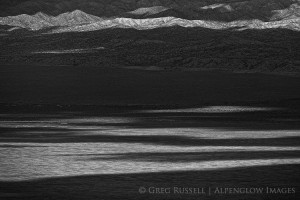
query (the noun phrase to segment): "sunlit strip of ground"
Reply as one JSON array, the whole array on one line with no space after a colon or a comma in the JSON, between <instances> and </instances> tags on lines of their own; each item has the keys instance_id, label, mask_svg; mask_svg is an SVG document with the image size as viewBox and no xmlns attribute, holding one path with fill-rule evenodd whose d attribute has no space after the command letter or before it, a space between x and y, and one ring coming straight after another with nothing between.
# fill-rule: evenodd
<instances>
[{"instance_id":1,"label":"sunlit strip of ground","mask_svg":"<svg viewBox=\"0 0 300 200\"><path fill-rule=\"evenodd\" d=\"M265 159L220 160L189 162L155 162L123 160L113 159L114 155L111 155L110 159L102 159L101 154L94 161L92 156L61 156L57 155L55 156L39 155L32 152L28 154L25 152L19 152L18 156L15 151L13 154L8 154L9 158L0 158L5 161L0 164L2 169L1 178L2 181L24 180L40 178L66 176L73 176L97 174L113 174L136 173L158 172L177 171L189 171L193 170L197 171L208 170L215 170L236 168L243 167L268 166L291 164L300 164L300 158ZM41 149L38 151L47 151L47 149Z\"/></svg>"},{"instance_id":2,"label":"sunlit strip of ground","mask_svg":"<svg viewBox=\"0 0 300 200\"><path fill-rule=\"evenodd\" d=\"M145 113L228 113L247 112L267 111L281 110L278 108L259 107L255 107L235 106L210 106L208 107L197 108L179 109L174 109L154 110L148 110L140 111L138 112Z\"/></svg>"},{"instance_id":3,"label":"sunlit strip of ground","mask_svg":"<svg viewBox=\"0 0 300 200\"><path fill-rule=\"evenodd\" d=\"M95 48L81 49L73 49L57 50L49 50L41 51L31 52L34 54L62 54L79 53L87 53L94 52L96 50L101 50L105 48L103 47L99 47Z\"/></svg>"},{"instance_id":4,"label":"sunlit strip of ground","mask_svg":"<svg viewBox=\"0 0 300 200\"><path fill-rule=\"evenodd\" d=\"M192 121L189 127L170 127L163 123L164 116L149 116L141 115L128 117L119 115L106 117L89 116L85 117L70 114L74 117L67 115L19 115L19 118L13 115L1 115L0 127L3 131L0 136L0 180L7 181L26 180L51 177L88 175L95 174L117 174L180 171L190 171L219 170L246 167L285 165L300 164L300 147L297 143L297 139L300 135L300 131L296 129L286 130L269 129L265 130L255 130L255 123L252 130L240 128L236 129L225 121L222 127L198 127L192 126L201 124L201 120ZM223 112L251 112L251 109L226 107L226 109L217 109L217 115ZM146 124L152 120L158 122L157 127ZM183 123L174 118L172 123ZM260 112L259 108L254 111Z\"/></svg>"},{"instance_id":5,"label":"sunlit strip of ground","mask_svg":"<svg viewBox=\"0 0 300 200\"><path fill-rule=\"evenodd\" d=\"M265 146L204 146L190 147L159 145L148 145L137 143L54 143L50 144L38 143L1 143L0 160L1 158L0 169L1 167L0 179L5 181L22 180L51 177L64 176L75 176L91 174L115 174L156 172L202 170L209 170L226 169L244 167L267 166L290 164L300 164L300 147L295 147L283 146L279 147ZM254 153L258 151L258 158L253 160ZM220 160L220 152L223 159Z\"/></svg>"},{"instance_id":6,"label":"sunlit strip of ground","mask_svg":"<svg viewBox=\"0 0 300 200\"><path fill-rule=\"evenodd\" d=\"M219 139L224 139L245 138L243 139L268 138L295 137L300 136L300 130L248 130L236 129L225 127L223 129L211 127L191 127L160 127L146 128L134 127L134 125L141 123L142 125L141 119L146 119L143 117L136 118L124 117L125 118L119 117L114 118L112 117L96 117L76 118L76 117L72 119L64 118L66 119L36 120L20 120L15 121L9 120L0 122L0 128L9 128L20 133L29 134L33 131L29 129L37 129L41 128L50 130L34 131L34 132L45 136L50 135L58 131L55 129L63 129L77 136L84 135L91 135L95 136L100 135L133 136L182 136L192 138ZM173 123L176 123L175 119Z\"/></svg>"}]
</instances>

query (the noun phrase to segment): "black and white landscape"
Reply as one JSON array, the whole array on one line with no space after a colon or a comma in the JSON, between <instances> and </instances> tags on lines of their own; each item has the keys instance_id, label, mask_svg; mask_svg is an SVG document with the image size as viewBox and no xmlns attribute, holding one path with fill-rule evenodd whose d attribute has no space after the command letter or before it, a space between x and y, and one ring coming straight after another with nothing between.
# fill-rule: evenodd
<instances>
[{"instance_id":1,"label":"black and white landscape","mask_svg":"<svg viewBox=\"0 0 300 200\"><path fill-rule=\"evenodd\" d=\"M298 199L300 191L300 10L300 0L0 0L0 199L155 199Z\"/></svg>"}]
</instances>

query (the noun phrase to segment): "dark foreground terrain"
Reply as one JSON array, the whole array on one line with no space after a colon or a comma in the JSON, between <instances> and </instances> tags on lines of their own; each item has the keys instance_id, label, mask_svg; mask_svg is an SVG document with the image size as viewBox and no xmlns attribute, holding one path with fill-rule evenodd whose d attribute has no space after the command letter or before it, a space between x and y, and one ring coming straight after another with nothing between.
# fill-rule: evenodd
<instances>
[{"instance_id":1,"label":"dark foreground terrain","mask_svg":"<svg viewBox=\"0 0 300 200\"><path fill-rule=\"evenodd\" d=\"M48 66L2 65L0 69L0 94L1 98L0 129L0 199L197 199L298 199L300 187L300 155L299 151L300 121L299 99L300 77L262 74L238 74L213 71L209 72L197 71L159 71L135 69L70 66ZM175 193L175 188L204 188L205 194L186 194L183 189L181 194ZM224 193L225 188L244 188L244 193L234 194ZM262 192L254 191L262 187ZM247 187L249 194L244 194Z\"/></svg>"},{"instance_id":2,"label":"dark foreground terrain","mask_svg":"<svg viewBox=\"0 0 300 200\"><path fill-rule=\"evenodd\" d=\"M142 68L117 68L82 66L67 66L19 65L2 65L0 68L0 103L5 104L28 105L26 104L49 105L138 105L167 105L172 107L177 105L189 107L208 105L214 106L219 105L247 106L256 105L271 106L275 104L279 106L297 105L300 98L300 78L296 76L290 76L272 75L256 73L229 73L217 71L183 71L179 70L171 71L153 69L147 70L141 70Z\"/></svg>"},{"instance_id":3,"label":"dark foreground terrain","mask_svg":"<svg viewBox=\"0 0 300 200\"><path fill-rule=\"evenodd\" d=\"M216 187L228 188L233 187L264 188L265 193L267 188L287 188L292 186L299 188L299 165L288 165L284 166L272 166L264 167L242 168L230 170L202 171L204 172L196 171L161 173L157 173L118 175L103 175L72 177L50 179L42 180L28 181L12 183L1 182L1 190L7 194L2 194L2 199L248 199L290 199L298 199L299 194L245 194L222 194L216 193ZM140 193L138 188L143 187L148 189L149 187L166 188L183 187L188 187L205 188L206 194L158 194ZM211 187L211 196L208 195L208 187Z\"/></svg>"}]
</instances>

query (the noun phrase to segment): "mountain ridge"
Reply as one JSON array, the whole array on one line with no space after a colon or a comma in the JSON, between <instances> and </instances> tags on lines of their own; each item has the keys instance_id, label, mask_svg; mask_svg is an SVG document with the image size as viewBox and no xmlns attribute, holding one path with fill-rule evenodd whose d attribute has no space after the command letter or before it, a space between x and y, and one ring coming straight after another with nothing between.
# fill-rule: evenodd
<instances>
[{"instance_id":1,"label":"mountain ridge","mask_svg":"<svg viewBox=\"0 0 300 200\"><path fill-rule=\"evenodd\" d=\"M16 16L0 17L0 25L8 25L10 26L23 28L33 30L40 30L46 28L58 26L71 26L85 24L94 23L102 19L96 16L90 15L79 10L74 10L76 11L64 13L57 16L56 17L45 14L46 13L39 12L33 15L30 15L24 14Z\"/></svg>"},{"instance_id":2,"label":"mountain ridge","mask_svg":"<svg viewBox=\"0 0 300 200\"><path fill-rule=\"evenodd\" d=\"M165 17L163 18L140 19L122 18L117 18L110 20L105 20L97 22L90 24L76 26L66 27L62 27L52 31L50 33L72 32L80 32L93 31L110 28L131 28L139 30L153 29L157 28L177 26L186 27L199 27L211 29L216 29L220 30L225 29L235 28L239 30L250 29L262 29L279 28L283 28L295 30L300 31L300 19L292 19L270 22L264 22L257 20L248 21L224 22L214 22L199 20L187 20L179 18L171 17Z\"/></svg>"},{"instance_id":3,"label":"mountain ridge","mask_svg":"<svg viewBox=\"0 0 300 200\"><path fill-rule=\"evenodd\" d=\"M281 28L290 29L300 31L300 18L297 14L300 9L295 5L291 12L285 10L281 11L276 11L279 15L279 17L275 15L274 19L279 19L266 22L257 19L253 20L241 20L229 22L224 22L201 20L189 20L170 16L166 17L140 19L132 18L120 17L105 19L85 13L85 12L78 10L61 14L55 17L39 12L33 15L21 14L23 15L4 17L0 18L0 25L7 25L15 27L23 28L35 31L45 29L45 28L56 27L50 33L71 32L77 32L92 31L110 28L132 28L140 30L174 26L191 27L202 27L212 29L224 29L235 28L240 30L247 29L258 29ZM149 9L144 9L139 13L143 15L149 13ZM160 8L160 10L165 11L164 9ZM152 12L156 14L160 12ZM280 14L285 13L281 16Z\"/></svg>"},{"instance_id":4,"label":"mountain ridge","mask_svg":"<svg viewBox=\"0 0 300 200\"><path fill-rule=\"evenodd\" d=\"M258 19L263 21L267 21L271 18L273 10L283 10L288 8L295 3L299 4L300 0L156 0L154 1L146 0L76 0L0 0L0 15L3 17L24 14L32 15L38 12L42 12L53 16L79 9L86 13L100 17L114 17L121 16L126 13L143 8L160 7L171 8L174 14L179 13L187 19L194 20L232 21L239 20L245 20ZM167 16L159 16L163 18Z\"/></svg>"}]
</instances>

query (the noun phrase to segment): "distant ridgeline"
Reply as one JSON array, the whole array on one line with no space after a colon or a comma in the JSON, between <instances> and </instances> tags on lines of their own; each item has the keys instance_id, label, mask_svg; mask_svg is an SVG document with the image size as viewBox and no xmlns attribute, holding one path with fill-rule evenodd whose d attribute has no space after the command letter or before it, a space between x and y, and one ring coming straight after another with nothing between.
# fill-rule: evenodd
<instances>
[{"instance_id":1,"label":"distant ridgeline","mask_svg":"<svg viewBox=\"0 0 300 200\"><path fill-rule=\"evenodd\" d=\"M2 16L0 19L0 25L7 25L11 27L23 28L31 30L39 30L51 27L52 32L92 31L109 28L124 28L149 29L174 26L191 27L202 27L214 29L226 29L230 28L249 29L284 28L295 30L300 30L300 0L250 0L246 1L210 0L205 1L193 0L160 0L156 1L136 0L88 0L84 1L76 0L39 0L23 1L16 0L5 3L1 0L1 5L0 12ZM16 30L14 28L5 30Z\"/></svg>"},{"instance_id":2,"label":"distant ridgeline","mask_svg":"<svg viewBox=\"0 0 300 200\"><path fill-rule=\"evenodd\" d=\"M76 10L81 10L86 13L101 17L112 17L124 15L134 16L135 15L141 15L144 17L149 17L149 15L157 15L154 17L162 17L171 16L181 18L220 21L247 20L252 19L269 20L275 10L284 10L289 8L293 4L298 4L300 0L154 0L83 0L2 0L0 2L0 16L4 17L9 16L14 16L22 14L27 14L32 15L41 12L54 16L64 13ZM152 8L149 10L143 8Z\"/></svg>"}]
</instances>

